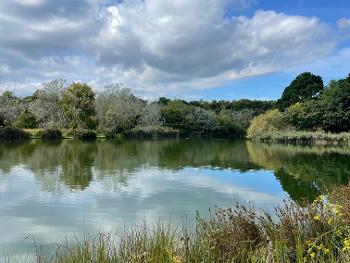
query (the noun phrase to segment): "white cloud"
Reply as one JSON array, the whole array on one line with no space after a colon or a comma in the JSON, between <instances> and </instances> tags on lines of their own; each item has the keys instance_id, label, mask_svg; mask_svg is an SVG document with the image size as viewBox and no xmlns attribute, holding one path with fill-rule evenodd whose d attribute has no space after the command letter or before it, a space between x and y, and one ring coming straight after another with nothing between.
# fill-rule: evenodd
<instances>
[{"instance_id":1,"label":"white cloud","mask_svg":"<svg viewBox=\"0 0 350 263\"><path fill-rule=\"evenodd\" d=\"M340 30L350 30L350 18L342 18L338 20L337 23Z\"/></svg>"},{"instance_id":2,"label":"white cloud","mask_svg":"<svg viewBox=\"0 0 350 263\"><path fill-rule=\"evenodd\" d=\"M318 19L260 10L251 17L243 16L241 10L253 6L257 0L176 0L128 0L108 5L106 1L78 0L73 3L67 0L56 2L45 0L2 0L0 4L0 34L7 37L0 39L0 62L3 68L10 69L5 74L0 70L0 83L7 83L16 80L24 83L45 81L57 77L65 77L69 80L82 80L92 83L98 87L110 81L119 81L137 91L142 89L152 97L151 93L169 94L169 92L180 92L184 89L208 88L236 79L277 71L323 58L333 53L339 40L335 31ZM339 29L345 26L347 19L339 23Z\"/></svg>"}]
</instances>

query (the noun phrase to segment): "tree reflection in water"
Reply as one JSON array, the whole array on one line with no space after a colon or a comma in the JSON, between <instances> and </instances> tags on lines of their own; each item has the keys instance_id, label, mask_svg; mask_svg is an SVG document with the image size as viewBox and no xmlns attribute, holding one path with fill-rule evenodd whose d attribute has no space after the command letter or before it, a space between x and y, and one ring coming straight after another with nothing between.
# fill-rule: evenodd
<instances>
[{"instance_id":1,"label":"tree reflection in water","mask_svg":"<svg viewBox=\"0 0 350 263\"><path fill-rule=\"evenodd\" d=\"M92 181L103 181L109 189L115 189L128 184L128 176L133 172L145 167L163 170L177 170L189 167L202 167L220 169L234 169L243 172L251 170L269 170L274 172L282 187L295 202L313 198L334 185L348 183L350 173L349 148L299 146L272 144L264 144L241 140L237 141L194 140L126 141L106 141L84 142L68 140L58 142L33 141L10 143L0 142L0 170L7 172L13 167L20 165L32 170L44 190L52 192L61 192L62 183L73 191L81 191L87 188Z\"/></svg>"}]
</instances>

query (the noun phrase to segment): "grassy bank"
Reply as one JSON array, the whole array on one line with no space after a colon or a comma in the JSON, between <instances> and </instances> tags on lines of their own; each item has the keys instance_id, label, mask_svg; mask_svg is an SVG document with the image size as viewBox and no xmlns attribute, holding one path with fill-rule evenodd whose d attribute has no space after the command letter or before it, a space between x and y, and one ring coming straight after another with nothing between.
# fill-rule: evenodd
<instances>
[{"instance_id":1,"label":"grassy bank","mask_svg":"<svg viewBox=\"0 0 350 263\"><path fill-rule=\"evenodd\" d=\"M273 132L266 132L265 134L261 134L254 136L249 137L249 139L262 142L270 142L287 143L304 144L327 145L350 145L350 133L331 133L319 132L297 131L275 131Z\"/></svg>"},{"instance_id":2,"label":"grassy bank","mask_svg":"<svg viewBox=\"0 0 350 263\"><path fill-rule=\"evenodd\" d=\"M277 208L275 214L263 213L257 214L253 208L242 207L238 205L229 209L216 209L207 220L197 216L196 225L194 229L185 224L180 227L163 223L152 226L143 225L134 227L130 230L118 236L107 234L101 234L95 239L86 239L58 246L56 253L49 258L37 254L38 262L97 262L102 263L115 262L226 262L350 262L350 186L337 189L331 195L318 197L313 203L301 206L287 201L284 206Z\"/></svg>"}]
</instances>

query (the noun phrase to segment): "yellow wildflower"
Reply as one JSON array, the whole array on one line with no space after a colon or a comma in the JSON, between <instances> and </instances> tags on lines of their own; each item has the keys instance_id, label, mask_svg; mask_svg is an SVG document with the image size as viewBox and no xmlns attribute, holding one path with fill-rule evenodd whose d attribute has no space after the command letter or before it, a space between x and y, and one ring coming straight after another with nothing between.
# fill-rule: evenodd
<instances>
[{"instance_id":1,"label":"yellow wildflower","mask_svg":"<svg viewBox=\"0 0 350 263\"><path fill-rule=\"evenodd\" d=\"M345 239L344 242L344 246L343 250L350 250L350 239Z\"/></svg>"},{"instance_id":2,"label":"yellow wildflower","mask_svg":"<svg viewBox=\"0 0 350 263\"><path fill-rule=\"evenodd\" d=\"M311 254L310 252L310 257L313 258L315 257L315 253L313 251Z\"/></svg>"},{"instance_id":3,"label":"yellow wildflower","mask_svg":"<svg viewBox=\"0 0 350 263\"><path fill-rule=\"evenodd\" d=\"M316 215L315 217L314 215L314 220L317 221L319 221L321 217L320 215Z\"/></svg>"}]
</instances>

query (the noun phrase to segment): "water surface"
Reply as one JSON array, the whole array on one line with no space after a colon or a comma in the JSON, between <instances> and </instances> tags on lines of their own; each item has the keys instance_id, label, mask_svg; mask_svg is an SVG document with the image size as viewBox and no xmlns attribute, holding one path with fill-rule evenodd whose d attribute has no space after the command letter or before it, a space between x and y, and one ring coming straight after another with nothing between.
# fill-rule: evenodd
<instances>
[{"instance_id":1,"label":"water surface","mask_svg":"<svg viewBox=\"0 0 350 263\"><path fill-rule=\"evenodd\" d=\"M134 141L113 142L109 141L83 142L65 140L61 142L30 141L18 143L0 143L0 255L23 258L32 251L32 237L45 249L52 247L67 236L86 232L95 233L99 231L117 231L140 220L153 221L159 218L174 220L181 220L185 217L192 219L197 209L204 217L211 206L229 207L237 202L244 203L250 202L258 209L270 209L288 197L300 203L306 199L311 200L331 186L348 183L350 174L350 149L346 148L259 144L245 141L188 140Z\"/></svg>"}]
</instances>

